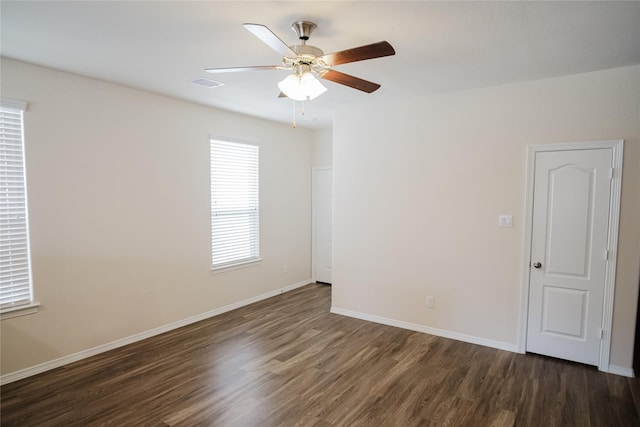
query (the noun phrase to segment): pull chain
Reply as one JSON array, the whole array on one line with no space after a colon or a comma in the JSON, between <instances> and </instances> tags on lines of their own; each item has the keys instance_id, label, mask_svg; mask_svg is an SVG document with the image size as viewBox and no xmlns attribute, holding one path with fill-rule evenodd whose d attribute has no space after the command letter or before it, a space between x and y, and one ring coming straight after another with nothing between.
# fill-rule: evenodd
<instances>
[{"instance_id":1,"label":"pull chain","mask_svg":"<svg viewBox=\"0 0 640 427\"><path fill-rule=\"evenodd\" d=\"M296 102L297 101L293 100L293 118L292 127L295 128L296 128Z\"/></svg>"}]
</instances>

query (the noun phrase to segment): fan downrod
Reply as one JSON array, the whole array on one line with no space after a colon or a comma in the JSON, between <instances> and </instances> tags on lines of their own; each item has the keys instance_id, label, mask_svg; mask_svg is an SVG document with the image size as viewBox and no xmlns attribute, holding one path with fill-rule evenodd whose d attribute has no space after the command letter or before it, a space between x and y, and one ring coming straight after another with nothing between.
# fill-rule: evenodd
<instances>
[{"instance_id":1,"label":"fan downrod","mask_svg":"<svg viewBox=\"0 0 640 427\"><path fill-rule=\"evenodd\" d=\"M296 21L291 26L298 36L299 39L303 41L303 45L308 39L317 26L315 23L308 21Z\"/></svg>"}]
</instances>

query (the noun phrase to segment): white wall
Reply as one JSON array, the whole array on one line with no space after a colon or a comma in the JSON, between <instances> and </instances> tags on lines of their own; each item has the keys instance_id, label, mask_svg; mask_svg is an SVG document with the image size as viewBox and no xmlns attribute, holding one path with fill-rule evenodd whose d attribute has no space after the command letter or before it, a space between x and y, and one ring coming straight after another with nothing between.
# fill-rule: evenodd
<instances>
[{"instance_id":1,"label":"white wall","mask_svg":"<svg viewBox=\"0 0 640 427\"><path fill-rule=\"evenodd\" d=\"M519 330L526 156L527 144L597 140L625 139L625 150L621 221L612 342L611 365L631 369L640 264L640 66L636 66L579 75L434 96L417 97L388 104L369 104L337 110L334 121L334 221L333 308L464 335L505 348L516 348ZM506 230L496 227L498 214L513 214L515 227ZM425 296L435 296L435 309L429 311L425 306Z\"/></svg>"},{"instance_id":2,"label":"white wall","mask_svg":"<svg viewBox=\"0 0 640 427\"><path fill-rule=\"evenodd\" d=\"M314 167L325 166L331 166L333 163L333 128L329 128L321 129L314 132L312 147L312 164Z\"/></svg>"},{"instance_id":3,"label":"white wall","mask_svg":"<svg viewBox=\"0 0 640 427\"><path fill-rule=\"evenodd\" d=\"M227 112L2 58L2 96L30 102L25 125L33 268L36 299L43 304L39 313L2 321L2 374L7 374L137 334L310 279L311 132ZM257 143L260 147L261 231L262 264L221 274L210 273L209 135ZM286 263L289 273L282 273Z\"/></svg>"}]
</instances>

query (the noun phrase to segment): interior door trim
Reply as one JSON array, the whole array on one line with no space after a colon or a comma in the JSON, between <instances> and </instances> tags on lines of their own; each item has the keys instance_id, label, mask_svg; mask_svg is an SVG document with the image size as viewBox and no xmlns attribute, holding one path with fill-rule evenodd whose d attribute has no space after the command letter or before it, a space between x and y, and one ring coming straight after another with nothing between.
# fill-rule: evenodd
<instances>
[{"instance_id":1,"label":"interior door trim","mask_svg":"<svg viewBox=\"0 0 640 427\"><path fill-rule=\"evenodd\" d=\"M527 326L529 299L530 262L533 221L533 192L536 154L540 152L584 150L595 149L611 149L612 153L614 173L611 182L611 193L609 205L609 225L607 237L608 261L606 265L603 316L603 330L599 357L598 370L610 373L609 361L610 357L611 337L617 256L620 208L624 140L607 140L567 143L527 145L527 166L525 198L524 241L521 275L521 299L520 324L518 342L518 352L526 353Z\"/></svg>"}]
</instances>

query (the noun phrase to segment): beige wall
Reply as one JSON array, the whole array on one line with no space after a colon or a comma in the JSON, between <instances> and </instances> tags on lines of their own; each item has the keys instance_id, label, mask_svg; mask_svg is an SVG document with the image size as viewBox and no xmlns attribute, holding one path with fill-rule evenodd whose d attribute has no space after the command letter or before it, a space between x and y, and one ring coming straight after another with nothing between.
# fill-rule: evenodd
<instances>
[{"instance_id":1,"label":"beige wall","mask_svg":"<svg viewBox=\"0 0 640 427\"><path fill-rule=\"evenodd\" d=\"M32 253L35 294L42 307L38 313L2 321L2 374L11 373L251 298L311 278L310 197L312 132L264 121L2 58L2 96L29 101L25 124ZM257 143L260 147L261 239L262 264L216 275L210 273L209 135Z\"/></svg>"},{"instance_id":2,"label":"beige wall","mask_svg":"<svg viewBox=\"0 0 640 427\"><path fill-rule=\"evenodd\" d=\"M625 151L617 277L610 365L631 369L640 265L640 66L636 66L572 76L434 96L417 97L387 104L370 104L337 110L334 121L334 257L333 308L437 329L515 347L519 343L526 155L527 144L598 140L625 139ZM496 227L498 214L513 214L515 227L506 230ZM435 310L426 310L425 296L435 296Z\"/></svg>"}]
</instances>

